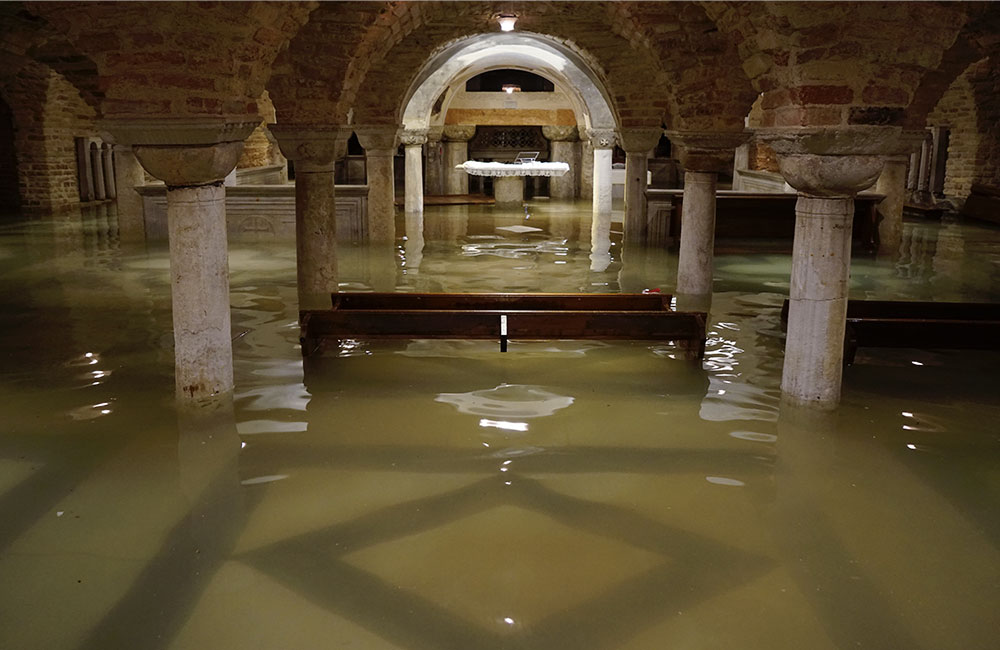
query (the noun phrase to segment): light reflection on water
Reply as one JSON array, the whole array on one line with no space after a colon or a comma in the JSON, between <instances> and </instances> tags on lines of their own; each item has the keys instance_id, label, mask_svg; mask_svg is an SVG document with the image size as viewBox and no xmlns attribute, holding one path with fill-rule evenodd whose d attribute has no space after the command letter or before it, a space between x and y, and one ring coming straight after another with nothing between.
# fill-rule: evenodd
<instances>
[{"instance_id":1,"label":"light reflection on water","mask_svg":"<svg viewBox=\"0 0 1000 650\"><path fill-rule=\"evenodd\" d=\"M0 386L4 415L0 440L0 648L138 647L315 647L332 638L345 645L411 648L541 648L784 647L985 648L993 644L1000 591L997 353L865 350L845 373L844 406L832 416L798 412L779 403L783 336L778 318L790 268L788 256L769 253L720 256L705 361L698 367L671 358L672 346L645 342L525 342L501 355L492 341L351 341L304 373L298 342L294 249L289 243L232 243L230 258L236 384L233 401L189 413L174 410L168 263L165 245L121 246L113 216L106 212L13 223L0 229L0 326L4 356ZM397 248L340 247L341 288L351 290L612 292L674 287L676 256L669 251L622 248L618 221L606 240L591 242L589 216L577 206L552 203L532 206L529 232L522 214L475 208L428 209L419 238L411 222ZM851 297L989 301L999 295L1000 233L978 226L911 224L896 258L854 260Z\"/></svg>"}]
</instances>

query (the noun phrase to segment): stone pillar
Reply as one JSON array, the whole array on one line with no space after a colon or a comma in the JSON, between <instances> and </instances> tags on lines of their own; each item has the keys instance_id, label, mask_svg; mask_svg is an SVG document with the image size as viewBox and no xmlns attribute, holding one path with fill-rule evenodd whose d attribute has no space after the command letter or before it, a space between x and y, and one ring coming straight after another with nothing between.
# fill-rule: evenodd
<instances>
[{"instance_id":1,"label":"stone pillar","mask_svg":"<svg viewBox=\"0 0 1000 650\"><path fill-rule=\"evenodd\" d=\"M112 154L112 148L110 144L104 144L101 151L105 192L107 198L114 199L117 197L115 180L115 172Z\"/></svg>"},{"instance_id":2,"label":"stone pillar","mask_svg":"<svg viewBox=\"0 0 1000 650\"><path fill-rule=\"evenodd\" d=\"M626 154L624 235L625 241L636 242L644 242L647 238L647 214L646 195L648 171L648 159L663 133L661 128L641 129L621 129L620 139Z\"/></svg>"},{"instance_id":3,"label":"stone pillar","mask_svg":"<svg viewBox=\"0 0 1000 650\"><path fill-rule=\"evenodd\" d=\"M106 187L104 177L104 169L101 148L92 143L90 150L93 179L94 195L97 200L104 200L106 197Z\"/></svg>"},{"instance_id":4,"label":"stone pillar","mask_svg":"<svg viewBox=\"0 0 1000 650\"><path fill-rule=\"evenodd\" d=\"M391 243L395 241L395 215L393 159L396 152L398 140L398 129L394 126L380 126L354 126L360 144L366 149L366 162L368 190L368 236L370 242L382 244Z\"/></svg>"},{"instance_id":5,"label":"stone pillar","mask_svg":"<svg viewBox=\"0 0 1000 650\"><path fill-rule=\"evenodd\" d=\"M132 147L137 159L150 174L166 183L175 357L175 385L179 401L196 400L230 392L233 388L232 335L231 330L224 178L235 166L243 149L243 142L256 125L256 121L232 122L218 117L180 120L108 120L104 125L118 143Z\"/></svg>"},{"instance_id":6,"label":"stone pillar","mask_svg":"<svg viewBox=\"0 0 1000 650\"><path fill-rule=\"evenodd\" d=\"M135 243L145 241L145 232L144 211L142 198L134 188L145 184L145 178L143 170L134 153L130 147L114 144L113 153L115 160L115 176L117 211L120 237L122 242Z\"/></svg>"},{"instance_id":7,"label":"stone pillar","mask_svg":"<svg viewBox=\"0 0 1000 650\"><path fill-rule=\"evenodd\" d=\"M577 177L577 171L575 161L575 143L578 139L577 127L573 126L543 126L542 130L545 137L550 140L550 160L556 162L567 162L570 166L570 170L562 176L555 176L550 178L550 199L572 200L576 197Z\"/></svg>"},{"instance_id":8,"label":"stone pillar","mask_svg":"<svg viewBox=\"0 0 1000 650\"><path fill-rule=\"evenodd\" d=\"M881 218L878 226L879 232L879 255L892 255L898 253L902 241L903 219L903 211L907 193L907 166L912 153L916 153L926 135L925 130L903 131L898 142L898 148L894 151L887 151L883 169L875 188L876 193L886 195L877 208Z\"/></svg>"},{"instance_id":9,"label":"stone pillar","mask_svg":"<svg viewBox=\"0 0 1000 650\"><path fill-rule=\"evenodd\" d=\"M593 195L593 186L594 152L589 138L583 138L579 144L580 154L580 175L578 187L578 198L591 199Z\"/></svg>"},{"instance_id":10,"label":"stone pillar","mask_svg":"<svg viewBox=\"0 0 1000 650\"><path fill-rule=\"evenodd\" d=\"M588 129L588 137L593 148L593 211L595 220L599 217L610 221L612 206L612 189L611 170L613 149L616 141L616 135L614 129L604 128L602 129Z\"/></svg>"},{"instance_id":11,"label":"stone pillar","mask_svg":"<svg viewBox=\"0 0 1000 650\"><path fill-rule=\"evenodd\" d=\"M426 130L406 130L401 135L401 140L405 148L405 189L404 212L409 213L423 212L423 161L422 148L428 139Z\"/></svg>"},{"instance_id":12,"label":"stone pillar","mask_svg":"<svg viewBox=\"0 0 1000 650\"><path fill-rule=\"evenodd\" d=\"M669 131L668 135L684 170L684 189L681 219L681 230L676 291L679 296L691 296L694 303L702 304L711 296L713 288L714 262L714 246L717 176L720 171L728 170L736 147L743 143L750 134L743 132L715 132Z\"/></svg>"},{"instance_id":13,"label":"stone pillar","mask_svg":"<svg viewBox=\"0 0 1000 650\"><path fill-rule=\"evenodd\" d=\"M90 141L86 138L80 137L75 139L75 151L79 178L78 179L80 198L81 202L89 202L94 200L94 190L89 143Z\"/></svg>"},{"instance_id":14,"label":"stone pillar","mask_svg":"<svg viewBox=\"0 0 1000 650\"><path fill-rule=\"evenodd\" d=\"M444 185L444 148L442 143L443 127L430 127L427 134L428 139L425 145L425 190L428 195L439 196L445 194Z\"/></svg>"},{"instance_id":15,"label":"stone pillar","mask_svg":"<svg viewBox=\"0 0 1000 650\"><path fill-rule=\"evenodd\" d=\"M499 176L494 178L494 194L495 204L499 206L519 206L523 204L524 194L524 182L525 178L522 176Z\"/></svg>"},{"instance_id":16,"label":"stone pillar","mask_svg":"<svg viewBox=\"0 0 1000 650\"><path fill-rule=\"evenodd\" d=\"M791 402L823 408L834 408L840 399L854 197L858 192L872 185L882 171L883 161L879 153L899 148L899 127L859 127L806 127L766 130L765 138L776 151L782 175L799 193L796 209L796 223L790 291L790 304L782 381L783 397Z\"/></svg>"},{"instance_id":17,"label":"stone pillar","mask_svg":"<svg viewBox=\"0 0 1000 650\"><path fill-rule=\"evenodd\" d=\"M444 194L449 195L461 195L469 193L469 181L468 176L464 171L455 169L456 165L460 165L468 160L468 142L475 134L475 125L446 125L443 130L443 135L445 140L444 153L444 171L445 175Z\"/></svg>"},{"instance_id":18,"label":"stone pillar","mask_svg":"<svg viewBox=\"0 0 1000 650\"><path fill-rule=\"evenodd\" d=\"M338 292L337 273L337 251L334 167L336 160L344 156L351 129L335 125L287 125L282 123L269 125L285 158L294 161L296 176L296 254L298 302L300 310L326 309L331 306L331 294Z\"/></svg>"},{"instance_id":19,"label":"stone pillar","mask_svg":"<svg viewBox=\"0 0 1000 650\"><path fill-rule=\"evenodd\" d=\"M931 138L930 133L925 131L923 139L921 143L920 156L917 185L917 201L923 203L929 202L930 198L930 194L928 190L929 184L931 149Z\"/></svg>"},{"instance_id":20,"label":"stone pillar","mask_svg":"<svg viewBox=\"0 0 1000 650\"><path fill-rule=\"evenodd\" d=\"M915 151L910 155L909 162L909 169L907 181L907 190L912 193L916 191L918 186L919 171L920 155L920 151Z\"/></svg>"}]
</instances>

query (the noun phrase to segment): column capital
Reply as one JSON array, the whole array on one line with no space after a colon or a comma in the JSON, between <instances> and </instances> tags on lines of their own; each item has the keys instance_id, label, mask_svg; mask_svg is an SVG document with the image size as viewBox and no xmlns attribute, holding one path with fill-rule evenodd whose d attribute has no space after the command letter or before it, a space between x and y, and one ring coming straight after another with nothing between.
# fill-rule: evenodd
<instances>
[{"instance_id":1,"label":"column capital","mask_svg":"<svg viewBox=\"0 0 1000 650\"><path fill-rule=\"evenodd\" d=\"M665 132L672 144L678 145L677 157L685 169L690 171L713 172L728 171L731 167L733 156L736 148L748 140L751 134L746 131L702 131L668 130Z\"/></svg>"},{"instance_id":2,"label":"column capital","mask_svg":"<svg viewBox=\"0 0 1000 650\"><path fill-rule=\"evenodd\" d=\"M236 165L242 152L243 142L261 122L259 116L249 120L248 116L218 117L196 118L116 119L102 120L99 129L116 145L131 146L139 162L150 174L172 187L208 185L221 182Z\"/></svg>"},{"instance_id":3,"label":"column capital","mask_svg":"<svg viewBox=\"0 0 1000 650\"><path fill-rule=\"evenodd\" d=\"M474 136L476 131L476 126L469 124L453 124L443 126L443 136L445 140L458 142L471 140Z\"/></svg>"},{"instance_id":4,"label":"column capital","mask_svg":"<svg viewBox=\"0 0 1000 650\"><path fill-rule=\"evenodd\" d=\"M421 146L428 141L428 129L406 129L401 132L400 137L401 142L406 146Z\"/></svg>"},{"instance_id":5,"label":"column capital","mask_svg":"<svg viewBox=\"0 0 1000 650\"><path fill-rule=\"evenodd\" d=\"M628 153L648 154L651 150L655 148L664 132L662 128L626 128L619 131L619 141L623 149Z\"/></svg>"},{"instance_id":6,"label":"column capital","mask_svg":"<svg viewBox=\"0 0 1000 650\"><path fill-rule=\"evenodd\" d=\"M360 125L352 127L362 147L366 149L366 154L375 151L381 152L390 151L395 151L399 141L399 127L392 125Z\"/></svg>"},{"instance_id":7,"label":"column capital","mask_svg":"<svg viewBox=\"0 0 1000 650\"><path fill-rule=\"evenodd\" d=\"M899 153L901 127L867 126L843 127L819 127L763 128L756 131L756 137L770 144L777 154L781 174L792 187L805 194L818 197L851 197L875 183L881 172L885 156Z\"/></svg>"},{"instance_id":8,"label":"column capital","mask_svg":"<svg viewBox=\"0 0 1000 650\"><path fill-rule=\"evenodd\" d=\"M578 139L578 131L576 126L550 125L542 125L543 136L551 141L574 141Z\"/></svg>"},{"instance_id":9,"label":"column capital","mask_svg":"<svg viewBox=\"0 0 1000 650\"><path fill-rule=\"evenodd\" d=\"M614 128L588 128L586 133L591 145L595 149L610 149L614 148L617 137Z\"/></svg>"},{"instance_id":10,"label":"column capital","mask_svg":"<svg viewBox=\"0 0 1000 650\"><path fill-rule=\"evenodd\" d=\"M444 126L432 126L427 129L427 133L428 141L433 143L440 142L443 138Z\"/></svg>"},{"instance_id":11,"label":"column capital","mask_svg":"<svg viewBox=\"0 0 1000 650\"><path fill-rule=\"evenodd\" d=\"M286 158L295 162L298 166L331 167L335 161L345 155L346 144L351 132L351 128L341 125L317 124L298 124L276 123L267 126L277 141L282 154Z\"/></svg>"}]
</instances>

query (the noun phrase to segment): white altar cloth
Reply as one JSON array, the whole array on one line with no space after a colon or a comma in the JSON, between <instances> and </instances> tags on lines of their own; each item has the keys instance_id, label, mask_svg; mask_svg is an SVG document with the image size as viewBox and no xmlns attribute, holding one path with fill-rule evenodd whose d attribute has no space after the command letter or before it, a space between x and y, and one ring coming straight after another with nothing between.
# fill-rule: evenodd
<instances>
[{"instance_id":1,"label":"white altar cloth","mask_svg":"<svg viewBox=\"0 0 1000 650\"><path fill-rule=\"evenodd\" d=\"M470 175L499 177L518 176L561 176L569 171L569 164L565 162L542 162L510 163L468 161L455 166L455 169L461 169Z\"/></svg>"}]
</instances>

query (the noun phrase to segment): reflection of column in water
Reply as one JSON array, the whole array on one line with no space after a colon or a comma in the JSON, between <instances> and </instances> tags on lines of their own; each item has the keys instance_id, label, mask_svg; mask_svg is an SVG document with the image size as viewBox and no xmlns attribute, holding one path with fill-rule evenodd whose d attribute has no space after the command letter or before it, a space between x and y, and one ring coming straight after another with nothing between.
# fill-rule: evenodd
<instances>
[{"instance_id":1,"label":"reflection of column in water","mask_svg":"<svg viewBox=\"0 0 1000 650\"><path fill-rule=\"evenodd\" d=\"M405 213L405 231L406 239L404 247L404 273L418 273L423 256L424 236L424 216L422 212Z\"/></svg>"},{"instance_id":2,"label":"reflection of column in water","mask_svg":"<svg viewBox=\"0 0 1000 650\"><path fill-rule=\"evenodd\" d=\"M47 228L31 229L26 231L25 237L37 250L51 250L56 259L69 255L78 254L84 251L86 242L84 230L82 209L77 205L67 210L54 213L51 218L43 221ZM44 241L32 242L37 233Z\"/></svg>"},{"instance_id":3,"label":"reflection of column in water","mask_svg":"<svg viewBox=\"0 0 1000 650\"><path fill-rule=\"evenodd\" d=\"M945 279L960 287L963 283L964 268L963 263L966 257L961 225L956 221L951 221L946 223L942 223L942 227L938 230L936 246L931 264L935 280ZM991 281L996 282L996 275L987 267L984 289Z\"/></svg>"},{"instance_id":4,"label":"reflection of column in water","mask_svg":"<svg viewBox=\"0 0 1000 650\"><path fill-rule=\"evenodd\" d=\"M611 262L610 245L610 218L600 218L596 213L592 222L591 237L591 252L590 257L591 263L590 270L593 272L601 272L606 271Z\"/></svg>"},{"instance_id":5,"label":"reflection of column in water","mask_svg":"<svg viewBox=\"0 0 1000 650\"><path fill-rule=\"evenodd\" d=\"M628 242L623 245L621 253L621 267L618 274L618 278L620 289L623 293L639 293L646 289L652 288L649 283L647 270L648 250L640 242Z\"/></svg>"},{"instance_id":6,"label":"reflection of column in water","mask_svg":"<svg viewBox=\"0 0 1000 650\"><path fill-rule=\"evenodd\" d=\"M572 242L578 238L579 234L579 220L571 215L559 213L551 213L547 215L548 217L548 229L553 238L566 240L568 242Z\"/></svg>"},{"instance_id":7,"label":"reflection of column in water","mask_svg":"<svg viewBox=\"0 0 1000 650\"><path fill-rule=\"evenodd\" d=\"M367 245L368 259L368 273L369 283L376 292L390 292L395 290L396 282L396 261L395 257L396 248L394 243L386 242L381 243L371 242Z\"/></svg>"},{"instance_id":8,"label":"reflection of column in water","mask_svg":"<svg viewBox=\"0 0 1000 650\"><path fill-rule=\"evenodd\" d=\"M426 241L441 242L454 242L467 234L469 222L469 205L464 205L433 207L424 210L424 236Z\"/></svg>"}]
</instances>

